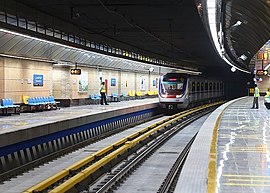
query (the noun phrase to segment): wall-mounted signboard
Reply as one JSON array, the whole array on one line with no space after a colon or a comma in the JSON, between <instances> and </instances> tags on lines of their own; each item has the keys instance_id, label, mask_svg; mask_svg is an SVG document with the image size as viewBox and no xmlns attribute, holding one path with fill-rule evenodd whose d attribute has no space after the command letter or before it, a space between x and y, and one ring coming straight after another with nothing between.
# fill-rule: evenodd
<instances>
[{"instance_id":1,"label":"wall-mounted signboard","mask_svg":"<svg viewBox=\"0 0 270 193\"><path fill-rule=\"evenodd\" d=\"M259 75L267 75L268 73L268 71L266 70L257 70L256 74Z\"/></svg>"},{"instance_id":2,"label":"wall-mounted signboard","mask_svg":"<svg viewBox=\"0 0 270 193\"><path fill-rule=\"evenodd\" d=\"M33 74L33 86L43 86L43 75L41 74Z\"/></svg>"},{"instance_id":3,"label":"wall-mounted signboard","mask_svg":"<svg viewBox=\"0 0 270 193\"><path fill-rule=\"evenodd\" d=\"M116 86L116 78L111 78L111 86Z\"/></svg>"},{"instance_id":4,"label":"wall-mounted signboard","mask_svg":"<svg viewBox=\"0 0 270 193\"><path fill-rule=\"evenodd\" d=\"M81 75L81 69L74 68L76 69L71 69L70 71L71 75Z\"/></svg>"}]
</instances>

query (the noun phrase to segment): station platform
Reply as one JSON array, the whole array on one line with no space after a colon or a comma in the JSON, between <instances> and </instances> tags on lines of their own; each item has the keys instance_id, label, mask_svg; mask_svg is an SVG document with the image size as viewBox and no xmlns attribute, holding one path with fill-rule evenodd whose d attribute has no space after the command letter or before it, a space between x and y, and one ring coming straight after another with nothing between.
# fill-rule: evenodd
<instances>
[{"instance_id":1,"label":"station platform","mask_svg":"<svg viewBox=\"0 0 270 193\"><path fill-rule=\"evenodd\" d=\"M192 193L196 192L205 193L255 193L263 193L270 192L270 156L268 144L270 146L270 126L269 122L270 112L264 105L262 96L259 100L259 109L251 109L253 101L253 97L243 97L226 103L214 111L203 124L191 149L185 165L183 169L176 187L175 192L180 193Z\"/></svg>"},{"instance_id":2,"label":"station platform","mask_svg":"<svg viewBox=\"0 0 270 193\"><path fill-rule=\"evenodd\" d=\"M119 120L123 120L123 116L127 118L131 117L142 116L153 112L153 109L158 108L158 98L148 98L144 99L140 99L117 102L112 102L107 105L92 104L80 106L66 107L60 109L33 113L21 113L20 115L2 116L0 118L0 158L13 152L40 144L37 143L45 143L54 139L62 138L68 135L75 134L80 131L82 136L89 135L98 135L99 131L102 130L107 129L108 125ZM92 127L96 128L96 130L92 129L94 133L86 133L87 129ZM109 127L116 127L114 124ZM43 139L45 135L48 139Z\"/></svg>"}]
</instances>

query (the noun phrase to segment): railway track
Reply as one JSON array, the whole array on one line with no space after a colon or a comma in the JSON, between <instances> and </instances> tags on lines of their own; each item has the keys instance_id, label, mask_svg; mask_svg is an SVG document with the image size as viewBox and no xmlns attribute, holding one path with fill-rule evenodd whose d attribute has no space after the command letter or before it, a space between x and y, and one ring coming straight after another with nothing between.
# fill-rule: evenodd
<instances>
[{"instance_id":1,"label":"railway track","mask_svg":"<svg viewBox=\"0 0 270 193\"><path fill-rule=\"evenodd\" d=\"M221 103L216 103L211 105L205 106L195 109L188 110L160 121L130 134L114 143L102 148L99 150L88 149L84 150L89 156L83 158L71 165L67 166L54 175L31 187L25 187L24 193L31 192L74 192L87 191L86 188L102 175L107 172L110 172L111 176L117 176L113 173L117 170L121 171L119 168L125 168L132 156L134 160L138 157L138 152L141 152L140 148L144 146L151 146L155 144L152 140L156 138L161 139L160 134L170 136L169 132L173 126L179 124L188 124L188 117L197 117L193 115L198 115L198 110L204 112L209 111ZM114 171L113 167L116 165L120 167ZM102 189L104 187L100 185L101 189L95 191L107 191ZM106 185L109 190L115 185L109 186ZM124 159L125 161L120 166L119 165ZM72 159L68 155L66 159ZM65 163L61 164L65 166Z\"/></svg>"},{"instance_id":2,"label":"railway track","mask_svg":"<svg viewBox=\"0 0 270 193\"><path fill-rule=\"evenodd\" d=\"M191 123L210 111L204 111L182 121L181 123L165 132L155 140L147 144L133 155L126 159L124 163L120 164L113 172L111 172L97 183L88 187L88 191L81 191L84 193L125 192L129 190L133 190L133 192L155 192L162 193L173 192L180 172L190 148L197 134L198 129L193 129L187 136L186 131L182 132L182 129L190 125ZM159 154L174 154L171 158L161 159L165 157ZM158 180L148 180L153 176L157 175L156 173L162 173L158 175ZM199 122L194 126L199 129L199 125L207 118L204 118ZM184 136L185 139L181 139L180 135ZM180 152L175 149L179 149L182 148ZM140 187L143 185L147 185L147 187ZM158 172L153 171L154 167ZM158 169L159 165L163 169ZM159 159L159 162L153 161ZM178 142L180 138L182 142ZM138 181L140 185L136 184ZM151 162L149 160L151 156ZM134 175L133 173L138 173ZM163 181L159 181L163 179Z\"/></svg>"}]
</instances>

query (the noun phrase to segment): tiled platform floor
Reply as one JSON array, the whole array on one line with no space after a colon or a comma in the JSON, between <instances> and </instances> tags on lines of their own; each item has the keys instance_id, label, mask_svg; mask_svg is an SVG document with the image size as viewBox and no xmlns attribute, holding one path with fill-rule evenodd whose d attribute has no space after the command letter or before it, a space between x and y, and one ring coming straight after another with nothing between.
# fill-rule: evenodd
<instances>
[{"instance_id":1,"label":"tiled platform floor","mask_svg":"<svg viewBox=\"0 0 270 193\"><path fill-rule=\"evenodd\" d=\"M263 96L260 99L259 109L250 109L252 105L252 97L246 97L227 107L223 114L219 128L218 135L217 158L217 192L222 193L270 193L270 154L269 150L270 142L270 110L266 109L263 103Z\"/></svg>"},{"instance_id":2,"label":"tiled platform floor","mask_svg":"<svg viewBox=\"0 0 270 193\"><path fill-rule=\"evenodd\" d=\"M203 124L190 152L177 184L175 192L180 193L205 193L209 192L208 182L213 179L208 175L208 171L215 176L214 190L210 191L212 193L270 193L270 154L269 150L270 142L270 111L264 106L264 98L260 96L259 103L259 109L251 109L253 97L243 97L227 103L218 108ZM215 159L210 159L210 149L212 138L217 140L216 153ZM223 112L217 132L217 138L213 133L218 116ZM212 170L208 168L210 161L215 161L216 165L216 170Z\"/></svg>"},{"instance_id":3,"label":"tiled platform floor","mask_svg":"<svg viewBox=\"0 0 270 193\"><path fill-rule=\"evenodd\" d=\"M37 126L55 122L63 120L71 119L87 115L95 114L98 112L103 112L110 111L118 109L132 107L138 105L148 104L153 103L158 103L158 98L149 98L147 99L132 100L126 101L116 102L112 102L108 105L88 105L68 107L62 108L59 110L55 110L47 111L32 113L21 113L20 115L14 114L11 116L0 116L0 135L6 133Z\"/></svg>"}]
</instances>

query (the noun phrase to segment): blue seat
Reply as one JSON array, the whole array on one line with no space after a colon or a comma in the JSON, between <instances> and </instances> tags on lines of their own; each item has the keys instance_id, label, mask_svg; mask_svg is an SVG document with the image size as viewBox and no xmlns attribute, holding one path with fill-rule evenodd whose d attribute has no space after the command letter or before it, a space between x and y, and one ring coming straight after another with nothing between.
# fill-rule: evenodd
<instances>
[{"instance_id":1,"label":"blue seat","mask_svg":"<svg viewBox=\"0 0 270 193\"><path fill-rule=\"evenodd\" d=\"M60 102L59 101L55 101L55 98L52 96L50 96L48 97L49 103L50 104L56 109L58 109L58 105Z\"/></svg>"},{"instance_id":2,"label":"blue seat","mask_svg":"<svg viewBox=\"0 0 270 193\"><path fill-rule=\"evenodd\" d=\"M9 115L7 111L8 109L8 107L4 107L4 106L0 104L0 108L2 112L3 115ZM2 102L3 104L3 99L1 100Z\"/></svg>"},{"instance_id":3,"label":"blue seat","mask_svg":"<svg viewBox=\"0 0 270 193\"><path fill-rule=\"evenodd\" d=\"M55 108L56 102L53 97L49 96L51 97L29 97L28 100L28 105L30 109L30 111L34 111L35 112L36 110L40 111L53 109L54 106ZM32 108L33 106L34 108L34 109Z\"/></svg>"},{"instance_id":4,"label":"blue seat","mask_svg":"<svg viewBox=\"0 0 270 193\"><path fill-rule=\"evenodd\" d=\"M6 115L7 113L7 109L9 108L13 108L14 109L14 113L16 114L20 114L20 109L18 113L17 111L17 108L20 108L20 105L14 105L13 100L9 98L5 98L7 99L2 99L2 104L4 109L6 109Z\"/></svg>"},{"instance_id":5,"label":"blue seat","mask_svg":"<svg viewBox=\"0 0 270 193\"><path fill-rule=\"evenodd\" d=\"M8 108L9 107L7 99L2 99L2 103L3 107Z\"/></svg>"},{"instance_id":6,"label":"blue seat","mask_svg":"<svg viewBox=\"0 0 270 193\"><path fill-rule=\"evenodd\" d=\"M43 100L45 104L49 104L49 97L43 97Z\"/></svg>"},{"instance_id":7,"label":"blue seat","mask_svg":"<svg viewBox=\"0 0 270 193\"><path fill-rule=\"evenodd\" d=\"M19 105L15 105L13 104L13 100L9 98L5 99L2 99L2 103L3 107L8 108L16 108L21 106Z\"/></svg>"},{"instance_id":8,"label":"blue seat","mask_svg":"<svg viewBox=\"0 0 270 193\"><path fill-rule=\"evenodd\" d=\"M40 105L39 104L36 98L34 97L32 97L28 99L31 99L30 105L36 106ZM28 103L29 105L29 102Z\"/></svg>"},{"instance_id":9,"label":"blue seat","mask_svg":"<svg viewBox=\"0 0 270 193\"><path fill-rule=\"evenodd\" d=\"M124 99L125 101L128 100L128 97L126 93L122 93L122 97L121 95L123 101Z\"/></svg>"},{"instance_id":10,"label":"blue seat","mask_svg":"<svg viewBox=\"0 0 270 193\"><path fill-rule=\"evenodd\" d=\"M90 97L90 103L95 104L99 103L98 102L98 99L96 98L94 94L90 94L89 99Z\"/></svg>"},{"instance_id":11,"label":"blue seat","mask_svg":"<svg viewBox=\"0 0 270 193\"><path fill-rule=\"evenodd\" d=\"M49 96L48 98L49 100L50 105L51 104L55 104L56 103L53 96Z\"/></svg>"},{"instance_id":12,"label":"blue seat","mask_svg":"<svg viewBox=\"0 0 270 193\"><path fill-rule=\"evenodd\" d=\"M37 102L35 97L29 97L28 100L28 106L30 111L33 112L34 111L35 112L39 106L39 103Z\"/></svg>"},{"instance_id":13,"label":"blue seat","mask_svg":"<svg viewBox=\"0 0 270 193\"><path fill-rule=\"evenodd\" d=\"M34 98L33 97L29 97L28 100L28 105L33 105L34 106L38 104L36 103Z\"/></svg>"},{"instance_id":14,"label":"blue seat","mask_svg":"<svg viewBox=\"0 0 270 193\"><path fill-rule=\"evenodd\" d=\"M42 101L41 97L36 97L36 103L38 103L40 105L44 105L43 101Z\"/></svg>"},{"instance_id":15,"label":"blue seat","mask_svg":"<svg viewBox=\"0 0 270 193\"><path fill-rule=\"evenodd\" d=\"M11 107L14 108L19 108L20 106L21 105L16 105L14 104L12 99L9 98L8 101L10 102L8 102Z\"/></svg>"},{"instance_id":16,"label":"blue seat","mask_svg":"<svg viewBox=\"0 0 270 193\"><path fill-rule=\"evenodd\" d=\"M112 93L112 101L119 102L120 100L119 101L119 97L116 93Z\"/></svg>"},{"instance_id":17,"label":"blue seat","mask_svg":"<svg viewBox=\"0 0 270 193\"><path fill-rule=\"evenodd\" d=\"M98 99L102 99L101 98L99 94L95 94L95 99L100 100Z\"/></svg>"}]
</instances>

